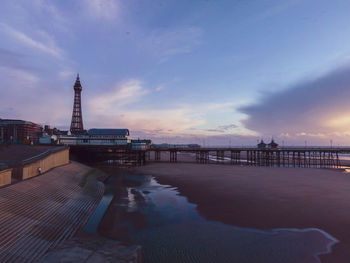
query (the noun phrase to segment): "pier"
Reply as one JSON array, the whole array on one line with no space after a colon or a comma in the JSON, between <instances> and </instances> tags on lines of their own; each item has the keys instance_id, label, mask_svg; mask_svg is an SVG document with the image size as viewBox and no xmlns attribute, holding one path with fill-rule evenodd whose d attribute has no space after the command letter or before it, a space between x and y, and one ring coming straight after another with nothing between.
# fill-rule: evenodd
<instances>
[{"instance_id":1,"label":"pier","mask_svg":"<svg viewBox=\"0 0 350 263\"><path fill-rule=\"evenodd\" d=\"M161 161L178 162L179 158L177 155L187 153L188 155L187 160L191 161L191 155L194 162L205 164L214 163L224 163L234 165L261 166L284 167L304 167L335 168L339 168L341 164L339 157L340 154L350 154L350 148L285 148L269 149L247 148L200 148L196 149L180 148L161 148L157 149L151 149L147 150L147 161L153 161L157 162Z\"/></svg>"},{"instance_id":2,"label":"pier","mask_svg":"<svg viewBox=\"0 0 350 263\"><path fill-rule=\"evenodd\" d=\"M79 145L70 146L70 155L71 159L75 160L89 163L93 163L106 162L112 165L135 165L133 166L144 165L146 162L146 157L149 153L145 150L134 150L127 147L119 146L89 145L85 146Z\"/></svg>"},{"instance_id":3,"label":"pier","mask_svg":"<svg viewBox=\"0 0 350 263\"><path fill-rule=\"evenodd\" d=\"M350 148L280 148L274 149L242 148L184 148L153 148L145 150L135 150L120 147L102 146L76 146L71 148L71 155L79 160L95 162L106 162L115 165L125 164L128 165L144 165L149 162L168 162L172 163L183 162L193 162L203 164L224 164L254 166L287 167L322 168L337 168L341 167L340 154L350 154Z\"/></svg>"}]
</instances>

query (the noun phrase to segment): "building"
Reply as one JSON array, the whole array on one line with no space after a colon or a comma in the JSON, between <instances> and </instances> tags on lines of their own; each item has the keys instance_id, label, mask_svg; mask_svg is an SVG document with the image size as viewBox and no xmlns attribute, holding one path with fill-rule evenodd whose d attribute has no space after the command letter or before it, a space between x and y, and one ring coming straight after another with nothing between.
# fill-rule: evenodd
<instances>
[{"instance_id":1,"label":"building","mask_svg":"<svg viewBox=\"0 0 350 263\"><path fill-rule=\"evenodd\" d=\"M260 149L265 149L267 145L266 146L266 142L265 144L263 140L261 140L261 142L256 146Z\"/></svg>"},{"instance_id":2,"label":"building","mask_svg":"<svg viewBox=\"0 0 350 263\"><path fill-rule=\"evenodd\" d=\"M38 143L42 130L42 126L38 124L31 122L22 120L4 119L0 119L0 143L6 143L23 144Z\"/></svg>"},{"instance_id":3,"label":"building","mask_svg":"<svg viewBox=\"0 0 350 263\"><path fill-rule=\"evenodd\" d=\"M129 134L129 129L90 129L86 134L76 135L73 134L69 135L58 135L58 143L65 145L99 145L120 146L126 146L130 143L130 139L128 138Z\"/></svg>"},{"instance_id":4,"label":"building","mask_svg":"<svg viewBox=\"0 0 350 263\"><path fill-rule=\"evenodd\" d=\"M274 142L273 138L269 144L268 145L269 150L270 149L274 149L278 148L278 144Z\"/></svg>"},{"instance_id":5,"label":"building","mask_svg":"<svg viewBox=\"0 0 350 263\"><path fill-rule=\"evenodd\" d=\"M57 136L53 134L51 135L46 132L43 132L42 136L39 139L39 144L52 145L57 144Z\"/></svg>"},{"instance_id":6,"label":"building","mask_svg":"<svg viewBox=\"0 0 350 263\"><path fill-rule=\"evenodd\" d=\"M152 141L147 139L134 139L136 140L131 140L131 148L134 150L145 150L150 148L152 144Z\"/></svg>"},{"instance_id":7,"label":"building","mask_svg":"<svg viewBox=\"0 0 350 263\"><path fill-rule=\"evenodd\" d=\"M129 134L129 130L127 129L92 129L88 130L89 143L95 145L127 145L130 141L128 138Z\"/></svg>"},{"instance_id":8,"label":"building","mask_svg":"<svg viewBox=\"0 0 350 263\"><path fill-rule=\"evenodd\" d=\"M60 134L58 135L57 136L57 144L62 145L77 145L78 141L78 137L80 136L74 135Z\"/></svg>"}]
</instances>

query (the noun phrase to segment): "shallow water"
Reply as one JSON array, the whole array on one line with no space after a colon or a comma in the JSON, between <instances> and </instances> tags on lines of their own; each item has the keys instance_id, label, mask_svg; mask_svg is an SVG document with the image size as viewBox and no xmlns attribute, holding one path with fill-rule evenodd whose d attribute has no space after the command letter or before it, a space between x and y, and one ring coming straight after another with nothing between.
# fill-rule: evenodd
<instances>
[{"instance_id":1,"label":"shallow water","mask_svg":"<svg viewBox=\"0 0 350 263\"><path fill-rule=\"evenodd\" d=\"M263 231L255 229L242 228L206 220L197 213L196 205L188 202L187 198L180 195L176 188L157 183L153 177L147 176L124 175L124 180L129 182L125 188L125 195L116 203L110 205L123 207L126 213L132 214L137 212L137 218L130 217L124 224L128 229L133 243L142 245L145 250L145 262L238 262L245 263L264 262L307 263L320 262L317 256L331 251L332 245L336 243L336 239L319 229L275 229L271 231ZM97 230L96 224L98 220L90 221L86 230L91 233ZM102 218L101 208L96 210L98 215L94 218ZM103 208L108 202L100 204Z\"/></svg>"},{"instance_id":2,"label":"shallow water","mask_svg":"<svg viewBox=\"0 0 350 263\"><path fill-rule=\"evenodd\" d=\"M113 177L110 177L108 181L105 184L105 189L104 194L99 204L92 215L90 217L88 221L85 225L83 231L87 232L94 235L98 235L98 226L101 220L112 200L114 196Z\"/></svg>"}]
</instances>

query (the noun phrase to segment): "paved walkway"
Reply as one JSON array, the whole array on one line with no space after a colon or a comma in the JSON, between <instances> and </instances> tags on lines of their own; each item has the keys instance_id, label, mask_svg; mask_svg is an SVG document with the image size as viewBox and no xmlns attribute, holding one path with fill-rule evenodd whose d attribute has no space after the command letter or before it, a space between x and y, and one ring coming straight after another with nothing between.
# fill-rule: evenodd
<instances>
[{"instance_id":1,"label":"paved walkway","mask_svg":"<svg viewBox=\"0 0 350 263\"><path fill-rule=\"evenodd\" d=\"M68 240L56 249L52 250L43 257L38 263L142 263L142 250L141 246L133 245L127 245L115 240L104 238L100 236L98 237L80 233L78 236Z\"/></svg>"},{"instance_id":2,"label":"paved walkway","mask_svg":"<svg viewBox=\"0 0 350 263\"><path fill-rule=\"evenodd\" d=\"M26 159L30 158L43 153L48 150L52 150L60 148L64 148L61 146L54 146L34 145L35 146L27 145L10 145L8 146L0 144L0 162L6 163L22 161Z\"/></svg>"},{"instance_id":3,"label":"paved walkway","mask_svg":"<svg viewBox=\"0 0 350 263\"><path fill-rule=\"evenodd\" d=\"M32 262L40 258L48 249L56 247L64 242L68 238L72 237L76 232L82 228L102 197L104 190L103 184L93 179L82 179L89 170L86 166L74 162L68 165L56 168L49 172L40 176L0 189L0 262Z\"/></svg>"}]
</instances>

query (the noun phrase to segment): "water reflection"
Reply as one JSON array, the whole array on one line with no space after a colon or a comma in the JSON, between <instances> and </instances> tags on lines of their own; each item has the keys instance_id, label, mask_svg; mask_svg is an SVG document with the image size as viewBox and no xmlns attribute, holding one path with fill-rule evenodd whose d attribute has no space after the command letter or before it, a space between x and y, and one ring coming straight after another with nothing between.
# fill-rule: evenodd
<instances>
[{"instance_id":1,"label":"water reflection","mask_svg":"<svg viewBox=\"0 0 350 263\"><path fill-rule=\"evenodd\" d=\"M266 262L287 262L310 263L319 262L318 255L330 252L331 248L338 240L319 229L275 229L271 231L265 231L236 227L206 220L198 215L195 204L189 203L186 197L180 195L176 189L172 187L158 184L152 177L125 175L123 179L125 186L124 195L113 206L118 207L118 219L123 218L121 222L114 222L118 227L122 226L128 230L119 228L118 232L127 232L132 243L141 244L145 249L145 262L239 262L243 263ZM121 212L121 208L126 209ZM124 213L124 217L119 216Z\"/></svg>"}]
</instances>

